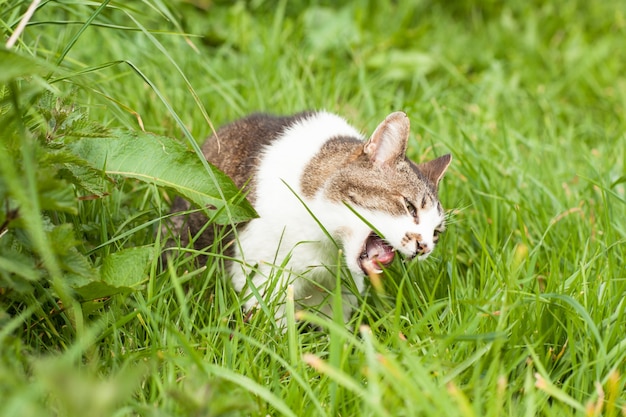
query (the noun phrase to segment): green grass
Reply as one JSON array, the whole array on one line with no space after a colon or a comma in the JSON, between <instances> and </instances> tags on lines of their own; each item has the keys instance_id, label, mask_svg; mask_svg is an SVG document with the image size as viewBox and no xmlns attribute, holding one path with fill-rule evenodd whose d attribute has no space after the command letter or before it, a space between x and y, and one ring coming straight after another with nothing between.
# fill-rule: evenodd
<instances>
[{"instance_id":1,"label":"green grass","mask_svg":"<svg viewBox=\"0 0 626 417\"><path fill-rule=\"evenodd\" d=\"M492 2L393 2L386 6L363 0L336 5L332 2L122 2L43 2L13 49L21 58L0 63L0 146L0 225L0 269L0 411L2 415L124 416L128 415L495 416L626 415L626 190L626 47L626 7L622 1ZM434 255L427 262L391 268L383 280L385 292L368 291L351 332L335 321L306 316L326 331L297 332L293 316L286 334L276 329L270 306L249 318L242 317L240 303L224 273L223 258L218 252L199 270L179 256L165 272L157 264L165 235L155 239L153 220L167 213L171 195L153 185L119 178L114 184L90 171L83 174L101 198L76 200L86 192L70 180L51 180L64 171L44 157L66 141L104 127L147 131L184 140L202 141L216 126L256 110L284 113L321 108L337 112L368 133L392 110L405 110L413 122L409 154L419 162L450 151L455 157L439 191L451 221ZM129 291L88 302L71 290L77 280L95 277L128 254L129 247L148 247L146 267ZM29 3L0 1L0 24L7 40Z\"/></svg>"}]
</instances>

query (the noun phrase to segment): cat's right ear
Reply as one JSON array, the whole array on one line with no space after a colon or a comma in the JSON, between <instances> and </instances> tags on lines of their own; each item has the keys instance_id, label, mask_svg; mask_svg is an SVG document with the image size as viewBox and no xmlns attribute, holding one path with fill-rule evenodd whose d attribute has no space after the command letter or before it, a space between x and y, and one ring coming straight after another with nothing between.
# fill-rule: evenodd
<instances>
[{"instance_id":1,"label":"cat's right ear","mask_svg":"<svg viewBox=\"0 0 626 417\"><path fill-rule=\"evenodd\" d=\"M364 152L370 159L375 166L382 166L394 164L399 159L404 157L406 151L410 128L410 124L408 116L403 112L395 112L386 117L384 121L380 123L368 141L364 144Z\"/></svg>"},{"instance_id":2,"label":"cat's right ear","mask_svg":"<svg viewBox=\"0 0 626 417\"><path fill-rule=\"evenodd\" d=\"M452 159L452 157L449 153L433 160L420 164L417 167L427 178L430 181L435 185L435 188L437 188L440 181L450 164Z\"/></svg>"}]
</instances>

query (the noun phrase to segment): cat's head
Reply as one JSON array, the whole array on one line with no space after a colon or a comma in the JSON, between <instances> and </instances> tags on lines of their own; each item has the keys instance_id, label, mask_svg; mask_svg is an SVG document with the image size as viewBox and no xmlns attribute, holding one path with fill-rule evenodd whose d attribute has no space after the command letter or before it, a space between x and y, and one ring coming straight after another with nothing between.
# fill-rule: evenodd
<instances>
[{"instance_id":1,"label":"cat's head","mask_svg":"<svg viewBox=\"0 0 626 417\"><path fill-rule=\"evenodd\" d=\"M451 161L449 154L421 164L412 163L405 155L410 128L409 119L404 112L396 112L389 115L355 153L347 164L335 173L325 190L327 198L347 205L360 219L359 225L346 232L341 240L349 268L355 272L361 271L368 275L379 273L382 266L390 265L397 251L407 258L425 259L433 250L441 233L445 228L445 214L437 195L438 185Z\"/></svg>"}]
</instances>

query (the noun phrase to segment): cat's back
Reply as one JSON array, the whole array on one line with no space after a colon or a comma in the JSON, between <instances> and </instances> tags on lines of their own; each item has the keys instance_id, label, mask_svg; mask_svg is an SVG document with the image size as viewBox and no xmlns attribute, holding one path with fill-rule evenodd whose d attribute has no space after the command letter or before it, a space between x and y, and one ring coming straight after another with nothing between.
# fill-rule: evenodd
<instances>
[{"instance_id":1,"label":"cat's back","mask_svg":"<svg viewBox=\"0 0 626 417\"><path fill-rule=\"evenodd\" d=\"M289 127L312 114L311 111L290 116L278 116L261 113L256 113L230 123L218 129L215 135L210 136L205 142L202 147L203 154L207 160L231 177L238 187L242 187L250 180L251 172L259 163L262 151L280 136Z\"/></svg>"},{"instance_id":2,"label":"cat's back","mask_svg":"<svg viewBox=\"0 0 626 417\"><path fill-rule=\"evenodd\" d=\"M337 136L351 136L359 140L360 134L342 118L332 113L310 111L288 116L278 116L261 113L256 113L235 121L222 127L203 144L202 150L207 160L231 177L239 188L247 184L254 189L257 181L256 174L278 178L285 180L292 176L297 177L308 162L319 150L326 141Z\"/></svg>"}]
</instances>

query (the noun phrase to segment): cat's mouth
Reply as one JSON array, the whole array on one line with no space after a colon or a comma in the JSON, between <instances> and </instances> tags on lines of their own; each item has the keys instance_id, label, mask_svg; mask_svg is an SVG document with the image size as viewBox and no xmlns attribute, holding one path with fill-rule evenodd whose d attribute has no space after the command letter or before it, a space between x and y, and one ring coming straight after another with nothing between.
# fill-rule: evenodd
<instances>
[{"instance_id":1,"label":"cat's mouth","mask_svg":"<svg viewBox=\"0 0 626 417\"><path fill-rule=\"evenodd\" d=\"M359 265L363 272L368 275L376 274L380 274L382 271L381 267L390 265L395 257L395 249L387 242L375 233L373 231L365 241L362 250L361 254L358 260Z\"/></svg>"}]
</instances>

